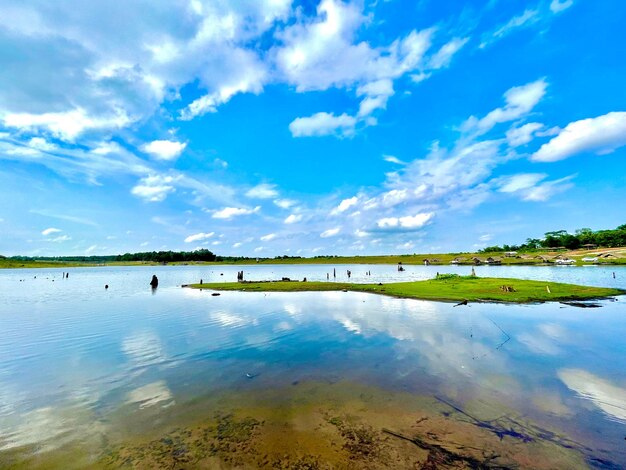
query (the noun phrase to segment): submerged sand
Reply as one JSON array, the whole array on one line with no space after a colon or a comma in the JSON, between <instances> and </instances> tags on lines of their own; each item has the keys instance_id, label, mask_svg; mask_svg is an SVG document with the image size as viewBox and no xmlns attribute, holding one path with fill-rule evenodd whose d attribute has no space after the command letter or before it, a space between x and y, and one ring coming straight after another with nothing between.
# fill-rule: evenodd
<instances>
[{"instance_id":1,"label":"submerged sand","mask_svg":"<svg viewBox=\"0 0 626 470\"><path fill-rule=\"evenodd\" d=\"M249 390L228 391L164 408L156 405L139 410L127 404L101 423L105 430L78 443L69 444L50 452L37 452L36 448L20 449L0 455L0 461L13 468L177 468L245 469L260 468L296 469L507 468L547 469L552 468L587 468L585 448L555 430L542 428L510 410L479 402L460 405L436 397L389 391L350 382L325 383L313 382L294 382L290 387L267 390Z\"/></svg>"}]
</instances>

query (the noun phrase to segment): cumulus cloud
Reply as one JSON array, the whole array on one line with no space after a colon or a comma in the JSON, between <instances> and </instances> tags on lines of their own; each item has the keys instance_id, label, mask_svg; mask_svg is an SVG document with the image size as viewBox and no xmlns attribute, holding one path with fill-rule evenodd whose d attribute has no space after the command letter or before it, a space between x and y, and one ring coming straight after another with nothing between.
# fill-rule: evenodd
<instances>
[{"instance_id":1,"label":"cumulus cloud","mask_svg":"<svg viewBox=\"0 0 626 470\"><path fill-rule=\"evenodd\" d=\"M6 113L2 118L3 123L6 127L15 128L21 131L32 131L46 130L56 137L60 139L72 142L81 134L87 130L99 130L116 128L120 129L131 123L131 119L124 113L119 111L114 114L99 116L89 116L84 109L79 108L68 111L60 112L49 112L37 114L24 112L12 113Z\"/></svg>"},{"instance_id":2,"label":"cumulus cloud","mask_svg":"<svg viewBox=\"0 0 626 470\"><path fill-rule=\"evenodd\" d=\"M472 116L463 124L462 129L467 132L471 132L477 135L481 135L487 132L498 124L515 120L524 116L530 112L539 102L545 94L548 85L544 78L538 80L522 86L517 86L510 89L504 93L505 106L493 110L481 119Z\"/></svg>"},{"instance_id":3,"label":"cumulus cloud","mask_svg":"<svg viewBox=\"0 0 626 470\"><path fill-rule=\"evenodd\" d=\"M226 207L213 213L212 217L218 219L230 219L234 217L253 214L258 212L261 208L260 206L256 206L256 207L252 209L246 208Z\"/></svg>"},{"instance_id":4,"label":"cumulus cloud","mask_svg":"<svg viewBox=\"0 0 626 470\"><path fill-rule=\"evenodd\" d=\"M379 219L377 222L377 227L381 229L395 229L395 228L411 230L419 229L429 223L432 219L434 215L433 213L420 213L413 216L395 217L390 217Z\"/></svg>"},{"instance_id":5,"label":"cumulus cloud","mask_svg":"<svg viewBox=\"0 0 626 470\"><path fill-rule=\"evenodd\" d=\"M193 234L185 238L184 241L186 243L190 243L205 240L210 238L215 235L215 232L209 232L207 233L202 232L194 234Z\"/></svg>"},{"instance_id":6,"label":"cumulus cloud","mask_svg":"<svg viewBox=\"0 0 626 470\"><path fill-rule=\"evenodd\" d=\"M573 5L573 0L552 0L550 4L550 10L555 14L565 10L569 8Z\"/></svg>"},{"instance_id":7,"label":"cumulus cloud","mask_svg":"<svg viewBox=\"0 0 626 470\"><path fill-rule=\"evenodd\" d=\"M59 233L63 230L61 230L57 228L51 227L42 231L41 233L43 236L47 236L55 233Z\"/></svg>"},{"instance_id":8,"label":"cumulus cloud","mask_svg":"<svg viewBox=\"0 0 626 470\"><path fill-rule=\"evenodd\" d=\"M531 142L535 134L545 126L541 123L531 122L523 125L519 127L514 127L508 130L506 134L506 138L509 146L513 147L517 147L528 144L530 142Z\"/></svg>"},{"instance_id":9,"label":"cumulus cloud","mask_svg":"<svg viewBox=\"0 0 626 470\"><path fill-rule=\"evenodd\" d=\"M626 112L612 112L595 118L585 119L569 123L557 136L541 146L539 150L532 155L532 161L551 162L565 159L583 152L594 152L598 154L607 154L626 144Z\"/></svg>"},{"instance_id":10,"label":"cumulus cloud","mask_svg":"<svg viewBox=\"0 0 626 470\"><path fill-rule=\"evenodd\" d=\"M289 199L277 199L273 201L275 205L283 209L288 209L297 204L297 201Z\"/></svg>"},{"instance_id":11,"label":"cumulus cloud","mask_svg":"<svg viewBox=\"0 0 626 470\"><path fill-rule=\"evenodd\" d=\"M132 194L149 202L160 202L166 199L167 195L175 191L175 184L179 179L178 177L161 175L151 175L140 180L138 184L131 189Z\"/></svg>"},{"instance_id":12,"label":"cumulus cloud","mask_svg":"<svg viewBox=\"0 0 626 470\"><path fill-rule=\"evenodd\" d=\"M169 161L174 160L179 157L188 144L169 140L156 140L142 146L142 150L160 160L165 160Z\"/></svg>"},{"instance_id":13,"label":"cumulus cloud","mask_svg":"<svg viewBox=\"0 0 626 470\"><path fill-rule=\"evenodd\" d=\"M278 192L275 185L269 184L260 184L248 190L245 195L250 198L265 199L269 199L278 196Z\"/></svg>"},{"instance_id":14,"label":"cumulus cloud","mask_svg":"<svg viewBox=\"0 0 626 470\"><path fill-rule=\"evenodd\" d=\"M190 118L213 111L239 93L259 93L267 79L269 67L251 44L279 21L287 19L291 11L291 2L285 0L221 2L152 5L148 12L141 3L124 5L123 12L117 4L85 5L77 0L55 4L53 9L23 2L4 9L0 24L4 42L15 52L15 56L7 56L0 79L0 119L9 127L18 127L49 132L65 140L71 140L88 131L106 131L128 125L154 113L164 99L174 97L184 85L193 83L203 95L183 109L181 117Z\"/></svg>"},{"instance_id":15,"label":"cumulus cloud","mask_svg":"<svg viewBox=\"0 0 626 470\"><path fill-rule=\"evenodd\" d=\"M302 215L298 214L290 214L284 221L285 224L293 224L301 221L302 219Z\"/></svg>"},{"instance_id":16,"label":"cumulus cloud","mask_svg":"<svg viewBox=\"0 0 626 470\"><path fill-rule=\"evenodd\" d=\"M388 98L394 95L393 81L405 75L420 76L424 79L431 75L431 71L448 66L452 58L467 42L469 38L453 38L430 57L427 56L435 31L434 27L418 31L414 30L385 46L374 46L366 41L357 41L358 29L371 23L370 17L362 12L363 5L359 3L346 3L336 0L322 0L317 7L317 17L312 21L299 21L285 29L279 37L285 46L275 49L276 64L288 82L296 86L297 91L324 90L332 87L356 90L356 97L362 97L358 112L354 115L321 112L309 117L298 118L291 123L290 130L294 136L313 136L332 135L343 137L354 135L357 124L374 125L378 122L372 115L376 110L386 109Z\"/></svg>"},{"instance_id":17,"label":"cumulus cloud","mask_svg":"<svg viewBox=\"0 0 626 470\"><path fill-rule=\"evenodd\" d=\"M357 119L344 113L338 116L331 113L323 112L319 112L309 117L301 117L297 118L289 124L289 129L294 137L306 137L315 136L336 135L344 137L348 137L354 135Z\"/></svg>"},{"instance_id":18,"label":"cumulus cloud","mask_svg":"<svg viewBox=\"0 0 626 470\"><path fill-rule=\"evenodd\" d=\"M396 157L392 155L383 155L383 160L388 162L400 165L403 165L407 163L403 161Z\"/></svg>"},{"instance_id":19,"label":"cumulus cloud","mask_svg":"<svg viewBox=\"0 0 626 470\"><path fill-rule=\"evenodd\" d=\"M266 241L270 241L276 238L277 235L275 233L271 233L260 237L260 240L266 242Z\"/></svg>"},{"instance_id":20,"label":"cumulus cloud","mask_svg":"<svg viewBox=\"0 0 626 470\"><path fill-rule=\"evenodd\" d=\"M341 229L338 227L339 228L335 228L329 229L321 233L320 236L322 238L326 238L333 237L339 234Z\"/></svg>"},{"instance_id":21,"label":"cumulus cloud","mask_svg":"<svg viewBox=\"0 0 626 470\"><path fill-rule=\"evenodd\" d=\"M349 209L357 204L359 200L357 196L353 196L355 197L348 198L341 201L339 205L330 212L331 215L337 215L343 213Z\"/></svg>"}]
</instances>

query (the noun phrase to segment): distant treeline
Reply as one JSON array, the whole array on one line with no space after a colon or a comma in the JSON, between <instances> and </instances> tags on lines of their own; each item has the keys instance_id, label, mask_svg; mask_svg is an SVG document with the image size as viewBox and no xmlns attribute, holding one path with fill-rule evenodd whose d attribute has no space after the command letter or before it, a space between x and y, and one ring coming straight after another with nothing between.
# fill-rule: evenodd
<instances>
[{"instance_id":1,"label":"distant treeline","mask_svg":"<svg viewBox=\"0 0 626 470\"><path fill-rule=\"evenodd\" d=\"M122 255L69 256L41 257L14 256L8 259L23 261L75 262L89 264L99 264L115 262L146 262L161 263L202 261L207 262L230 262L255 261L259 259L265 260L270 258L256 258L223 256L219 256L206 249L187 252L183 251L179 252L169 251L126 253ZM301 258L300 256L288 257L290 256L278 256L272 259L282 259Z\"/></svg>"},{"instance_id":2,"label":"distant treeline","mask_svg":"<svg viewBox=\"0 0 626 470\"><path fill-rule=\"evenodd\" d=\"M44 257L35 257L17 256L10 259L26 261L34 260L43 261L76 262L94 264L113 262L155 262L159 263L193 261L216 261L218 257L211 251L204 249L188 252L159 251L132 253L128 253L121 255L72 256Z\"/></svg>"},{"instance_id":3,"label":"distant treeline","mask_svg":"<svg viewBox=\"0 0 626 470\"><path fill-rule=\"evenodd\" d=\"M588 228L577 229L573 235L564 230L550 232L546 232L543 238L539 239L533 238L528 238L525 243L518 245L497 245L486 247L479 251L484 252L507 251L531 251L541 249L546 249L563 247L569 249L576 249L590 245L595 245L599 247L617 247L626 246L626 223L612 230L604 230L594 231Z\"/></svg>"}]
</instances>

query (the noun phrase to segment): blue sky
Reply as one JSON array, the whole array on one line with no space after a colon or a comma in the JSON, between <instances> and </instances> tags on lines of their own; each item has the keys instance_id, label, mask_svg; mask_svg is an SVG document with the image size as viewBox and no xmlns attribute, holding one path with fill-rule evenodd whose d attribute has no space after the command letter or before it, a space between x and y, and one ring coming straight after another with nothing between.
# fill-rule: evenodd
<instances>
[{"instance_id":1,"label":"blue sky","mask_svg":"<svg viewBox=\"0 0 626 470\"><path fill-rule=\"evenodd\" d=\"M252 256L409 253L474 250L486 245L519 242L555 229L612 228L626 222L626 6L622 1L560 0L514 1L305 1L271 0L149 2L145 1L0 1L0 253L6 255L112 254L137 251L209 249L219 254Z\"/></svg>"}]
</instances>

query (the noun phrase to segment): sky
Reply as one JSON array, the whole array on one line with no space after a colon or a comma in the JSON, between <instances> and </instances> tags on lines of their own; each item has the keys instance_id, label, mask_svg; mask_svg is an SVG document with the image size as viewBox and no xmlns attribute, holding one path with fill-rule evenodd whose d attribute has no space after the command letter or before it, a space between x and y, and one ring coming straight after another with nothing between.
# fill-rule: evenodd
<instances>
[{"instance_id":1,"label":"sky","mask_svg":"<svg viewBox=\"0 0 626 470\"><path fill-rule=\"evenodd\" d=\"M604 229L626 224L626 4L620 0L476 0L472 1L402 0L185 0L165 2L119 0L93 1L0 0L0 254L37 256L113 254L142 251L208 249L220 255L255 257L388 254L471 251L490 245L520 243L552 230Z\"/></svg>"}]
</instances>

